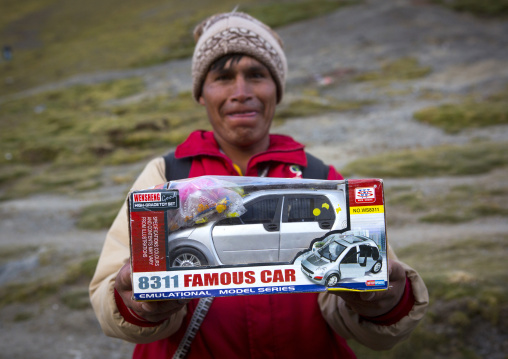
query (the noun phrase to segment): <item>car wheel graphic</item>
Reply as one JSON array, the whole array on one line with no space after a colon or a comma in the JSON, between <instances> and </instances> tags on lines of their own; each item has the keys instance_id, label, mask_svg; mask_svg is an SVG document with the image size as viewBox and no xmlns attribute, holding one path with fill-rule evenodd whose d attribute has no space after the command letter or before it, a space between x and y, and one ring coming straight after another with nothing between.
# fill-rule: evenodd
<instances>
[{"instance_id":1,"label":"car wheel graphic","mask_svg":"<svg viewBox=\"0 0 508 359\"><path fill-rule=\"evenodd\" d=\"M194 267L201 266L209 264L206 259L202 253L192 248L180 248L170 255L170 262L172 267Z\"/></svg>"},{"instance_id":2,"label":"car wheel graphic","mask_svg":"<svg viewBox=\"0 0 508 359\"><path fill-rule=\"evenodd\" d=\"M338 274L332 274L327 278L325 286L326 285L328 287L332 287L336 285L337 285L340 280L340 275Z\"/></svg>"},{"instance_id":3,"label":"car wheel graphic","mask_svg":"<svg viewBox=\"0 0 508 359\"><path fill-rule=\"evenodd\" d=\"M379 273L381 271L382 267L382 263L383 262L379 261L378 262L377 261L371 269L371 272L374 273Z\"/></svg>"}]
</instances>

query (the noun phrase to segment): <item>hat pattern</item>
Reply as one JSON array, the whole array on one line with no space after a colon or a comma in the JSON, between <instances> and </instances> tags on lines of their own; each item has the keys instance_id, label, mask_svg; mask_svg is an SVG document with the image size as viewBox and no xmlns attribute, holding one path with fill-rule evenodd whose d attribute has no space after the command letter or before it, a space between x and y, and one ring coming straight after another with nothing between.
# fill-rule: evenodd
<instances>
[{"instance_id":1,"label":"hat pattern","mask_svg":"<svg viewBox=\"0 0 508 359\"><path fill-rule=\"evenodd\" d=\"M252 57L266 66L270 72L277 87L277 102L280 102L284 92L287 65L282 42L278 34L269 27L251 16L241 12L231 12L233 13L218 14L209 18L197 26L194 31L194 38L197 43L192 60L193 96L198 101L201 94L203 82L210 67L214 61L228 54L242 54Z\"/></svg>"},{"instance_id":2,"label":"hat pattern","mask_svg":"<svg viewBox=\"0 0 508 359\"><path fill-rule=\"evenodd\" d=\"M216 58L223 55L234 52L237 49L242 51L246 51L246 47L250 47L252 50L251 55L257 56L261 56L270 58L272 63L276 65L276 70L284 74L284 68L281 60L276 50L266 41L254 32L244 28L229 28L213 36L206 41L201 48L197 50L195 57L196 61L201 62L203 57L207 57Z\"/></svg>"}]
</instances>

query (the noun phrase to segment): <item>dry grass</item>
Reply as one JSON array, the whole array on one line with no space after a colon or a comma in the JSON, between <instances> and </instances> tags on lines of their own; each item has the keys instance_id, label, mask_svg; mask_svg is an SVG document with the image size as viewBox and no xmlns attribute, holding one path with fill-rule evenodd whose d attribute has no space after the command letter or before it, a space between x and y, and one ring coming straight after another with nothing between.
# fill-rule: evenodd
<instances>
[{"instance_id":1,"label":"dry grass","mask_svg":"<svg viewBox=\"0 0 508 359\"><path fill-rule=\"evenodd\" d=\"M393 177L410 178L425 177L470 175L486 173L494 169L506 166L508 162L508 143L502 142L472 142L466 145L444 145L422 149L401 150L394 152L382 153L378 155L353 161L340 171L347 177L379 177L384 178Z\"/></svg>"},{"instance_id":2,"label":"dry grass","mask_svg":"<svg viewBox=\"0 0 508 359\"><path fill-rule=\"evenodd\" d=\"M108 165L119 165L138 162L165 153L172 147L180 143L195 129L210 129L204 108L193 100L190 93L182 93L178 95L161 95L134 101L129 99L145 90L143 82L138 77L92 85L79 85L60 90L49 91L34 96L5 102L0 108L0 187L0 199L8 199L39 192L55 192L74 193L100 187L104 181L101 168ZM355 110L369 103L360 101L342 102L313 97L293 100L278 111L276 121L328 112Z\"/></svg>"},{"instance_id":3,"label":"dry grass","mask_svg":"<svg viewBox=\"0 0 508 359\"><path fill-rule=\"evenodd\" d=\"M196 24L214 13L230 11L238 5L240 11L248 11L274 27L328 13L355 1L300 0L294 1L212 0L197 0L192 2L151 0L142 1L124 0L70 2L53 0L26 0L21 2L13 0L3 0L0 18L0 29L3 35L2 42L13 47L13 57L11 61L0 62L0 78L7 86L0 87L0 95L18 92L38 85L66 78L72 75L103 70L148 66L192 55L194 41L191 33Z\"/></svg>"},{"instance_id":4,"label":"dry grass","mask_svg":"<svg viewBox=\"0 0 508 359\"><path fill-rule=\"evenodd\" d=\"M504 17L508 15L508 0L484 0L480 1L476 0L431 0L434 2L448 7L454 10L462 12L466 12L474 14L478 16L500 17Z\"/></svg>"},{"instance_id":5,"label":"dry grass","mask_svg":"<svg viewBox=\"0 0 508 359\"><path fill-rule=\"evenodd\" d=\"M400 249L397 254L408 264L419 271L429 289L430 303L429 312L420 325L413 333L408 341L400 344L390 351L374 352L355 343L350 343L359 358L474 358L485 357L479 353L488 348L490 355L494 354L501 341L508 336L508 290L505 285L508 268L504 258L508 255L507 236L498 236L466 239L462 238L447 242L424 243Z\"/></svg>"},{"instance_id":6,"label":"dry grass","mask_svg":"<svg viewBox=\"0 0 508 359\"><path fill-rule=\"evenodd\" d=\"M398 212L411 213L421 222L434 223L446 223L450 224L466 222L487 217L495 217L506 218L508 215L508 184L486 187L479 180L477 185L465 185L453 186L449 189L440 187L431 193L423 193L422 191L411 188L404 189L396 188L386 190L387 205L393 208Z\"/></svg>"},{"instance_id":7,"label":"dry grass","mask_svg":"<svg viewBox=\"0 0 508 359\"><path fill-rule=\"evenodd\" d=\"M125 200L119 200L121 201L116 201L104 203L96 203L86 207L81 210L78 216L78 220L76 224L78 228L89 230L93 230L106 229L110 227L124 201Z\"/></svg>"},{"instance_id":8,"label":"dry grass","mask_svg":"<svg viewBox=\"0 0 508 359\"><path fill-rule=\"evenodd\" d=\"M110 105L111 100L121 99L144 90L144 84L138 79L128 79L94 85L82 85L56 91L51 91L27 98L6 102L0 108L0 173L0 184L4 190L2 198L11 198L36 192L53 191L82 191L100 186L102 182L102 166L137 162L165 152L170 148L180 142L195 128L209 128L203 108L195 103L188 92L177 96L161 96L121 105Z\"/></svg>"},{"instance_id":9,"label":"dry grass","mask_svg":"<svg viewBox=\"0 0 508 359\"><path fill-rule=\"evenodd\" d=\"M424 77L430 73L431 71L430 67L422 66L414 57L405 57L402 58L383 63L380 70L360 74L355 76L353 80L360 82L374 82L380 84L387 84L393 81L397 81L412 80Z\"/></svg>"},{"instance_id":10,"label":"dry grass","mask_svg":"<svg viewBox=\"0 0 508 359\"><path fill-rule=\"evenodd\" d=\"M314 96L304 96L306 97L296 98L288 103L284 103L279 106L276 112L274 120L280 122L292 118L299 118L313 116L325 113L356 110L373 103L370 101L339 101L335 99L332 99L321 96L320 97Z\"/></svg>"},{"instance_id":11,"label":"dry grass","mask_svg":"<svg viewBox=\"0 0 508 359\"><path fill-rule=\"evenodd\" d=\"M74 309L83 309L89 305L82 305L85 297L88 304L88 294L84 294L85 290L78 288L86 288L94 273L98 259L98 255L91 256L84 254L82 258L78 258L73 257L72 262L69 261L62 263L63 270L50 276L31 282L20 282L9 284L1 287L2 293L0 297L0 308L13 303L32 303L37 301L41 302L56 295L60 295L63 303L70 306L75 305ZM74 304L69 304L69 298L75 298L80 297ZM58 258L63 261L66 259Z\"/></svg>"},{"instance_id":12,"label":"dry grass","mask_svg":"<svg viewBox=\"0 0 508 359\"><path fill-rule=\"evenodd\" d=\"M446 104L435 107L430 107L419 111L414 114L414 118L422 122L439 127L449 133L457 133L465 129L485 127L488 126L508 124L508 87L505 90L489 96L482 100L477 100L469 99L460 103L452 104Z\"/></svg>"}]
</instances>

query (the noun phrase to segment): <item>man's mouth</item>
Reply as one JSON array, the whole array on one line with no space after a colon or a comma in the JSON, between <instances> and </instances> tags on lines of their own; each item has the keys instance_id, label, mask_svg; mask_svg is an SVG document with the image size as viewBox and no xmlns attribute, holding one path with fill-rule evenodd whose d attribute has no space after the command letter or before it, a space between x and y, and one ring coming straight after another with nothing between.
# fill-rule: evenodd
<instances>
[{"instance_id":1,"label":"man's mouth","mask_svg":"<svg viewBox=\"0 0 508 359\"><path fill-rule=\"evenodd\" d=\"M237 111L228 113L227 115L233 117L251 117L256 115L257 113L257 111L251 110L248 110L244 111Z\"/></svg>"}]
</instances>

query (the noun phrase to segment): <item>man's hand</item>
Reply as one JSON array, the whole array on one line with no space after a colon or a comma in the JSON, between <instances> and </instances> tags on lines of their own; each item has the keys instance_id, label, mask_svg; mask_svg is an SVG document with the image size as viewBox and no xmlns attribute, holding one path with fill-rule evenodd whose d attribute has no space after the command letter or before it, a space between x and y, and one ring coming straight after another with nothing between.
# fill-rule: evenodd
<instances>
[{"instance_id":1,"label":"man's hand","mask_svg":"<svg viewBox=\"0 0 508 359\"><path fill-rule=\"evenodd\" d=\"M127 307L141 317L151 322L157 322L168 319L173 314L177 312L189 302L185 300L173 300L163 301L143 302L143 303L132 300L132 288L130 264L128 263L122 267L117 276L115 282L115 288L121 297Z\"/></svg>"},{"instance_id":2,"label":"man's hand","mask_svg":"<svg viewBox=\"0 0 508 359\"><path fill-rule=\"evenodd\" d=\"M403 295L406 283L406 275L404 270L400 263L394 260L389 260L389 282L390 286L388 290L376 292L366 292L362 293L330 291L328 292L340 296L353 310L362 316L367 317L374 317L386 314L392 310L400 301Z\"/></svg>"}]
</instances>

